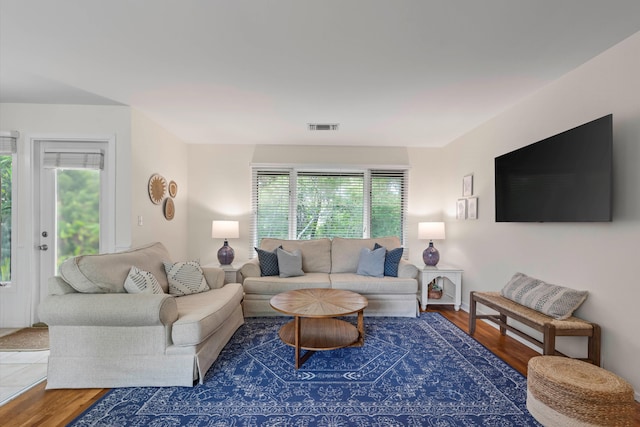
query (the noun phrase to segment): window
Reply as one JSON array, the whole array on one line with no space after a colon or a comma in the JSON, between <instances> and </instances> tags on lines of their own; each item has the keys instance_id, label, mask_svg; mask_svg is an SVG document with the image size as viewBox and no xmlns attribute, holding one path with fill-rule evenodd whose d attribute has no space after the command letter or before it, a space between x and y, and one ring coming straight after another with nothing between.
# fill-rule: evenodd
<instances>
[{"instance_id":1,"label":"window","mask_svg":"<svg viewBox=\"0 0 640 427\"><path fill-rule=\"evenodd\" d=\"M404 236L406 220L406 180L405 171L371 171L370 224L371 230L370 237L398 236L404 243Z\"/></svg>"},{"instance_id":2,"label":"window","mask_svg":"<svg viewBox=\"0 0 640 427\"><path fill-rule=\"evenodd\" d=\"M329 237L363 238L370 237L397 236L404 242L406 218L406 170L366 170L343 172L253 168L253 211L252 246L257 246L263 237L302 240Z\"/></svg>"},{"instance_id":3,"label":"window","mask_svg":"<svg viewBox=\"0 0 640 427\"><path fill-rule=\"evenodd\" d=\"M12 236L13 230L13 182L17 135L14 133L9 133L3 132L0 136L0 285L7 285L11 283L13 240Z\"/></svg>"},{"instance_id":4,"label":"window","mask_svg":"<svg viewBox=\"0 0 640 427\"><path fill-rule=\"evenodd\" d=\"M56 275L60 265L68 258L82 254L98 254L100 249L100 199L101 173L104 168L104 152L100 149L79 148L67 149L58 147L54 145L45 147L42 163L43 169L52 171L54 200L56 236L55 243L55 255Z\"/></svg>"}]
</instances>

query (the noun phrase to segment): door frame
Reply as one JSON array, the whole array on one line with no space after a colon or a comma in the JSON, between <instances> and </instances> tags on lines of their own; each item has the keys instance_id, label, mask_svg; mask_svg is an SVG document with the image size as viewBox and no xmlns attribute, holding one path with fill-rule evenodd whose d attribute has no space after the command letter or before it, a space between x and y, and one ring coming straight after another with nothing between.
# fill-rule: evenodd
<instances>
[{"instance_id":1,"label":"door frame","mask_svg":"<svg viewBox=\"0 0 640 427\"><path fill-rule=\"evenodd\" d=\"M104 154L104 163L103 176L105 183L101 185L101 192L107 192L101 195L104 201L100 206L101 237L100 242L100 252L111 252L115 251L116 183L116 135L61 135L34 135L29 137L30 160L31 170L29 174L31 193L32 215L30 219L31 237L32 242L29 263L32 268L23 271L29 272L24 283L31 283L29 299L31 324L40 321L36 310L42 298L48 294L46 283L41 283L40 251L39 247L41 240L40 231L40 178L42 170L40 166L40 151L41 143L49 142L60 143L104 143L106 147Z\"/></svg>"}]
</instances>

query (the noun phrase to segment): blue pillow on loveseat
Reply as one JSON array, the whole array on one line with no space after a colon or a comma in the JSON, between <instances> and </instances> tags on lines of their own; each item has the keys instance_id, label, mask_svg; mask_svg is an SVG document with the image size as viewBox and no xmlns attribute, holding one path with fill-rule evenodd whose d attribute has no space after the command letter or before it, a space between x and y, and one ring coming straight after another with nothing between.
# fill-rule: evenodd
<instances>
[{"instance_id":1,"label":"blue pillow on loveseat","mask_svg":"<svg viewBox=\"0 0 640 427\"><path fill-rule=\"evenodd\" d=\"M384 263L384 276L398 277L399 264L403 254L403 247L398 248L386 251ZM374 249L382 248L382 246L375 242Z\"/></svg>"}]
</instances>

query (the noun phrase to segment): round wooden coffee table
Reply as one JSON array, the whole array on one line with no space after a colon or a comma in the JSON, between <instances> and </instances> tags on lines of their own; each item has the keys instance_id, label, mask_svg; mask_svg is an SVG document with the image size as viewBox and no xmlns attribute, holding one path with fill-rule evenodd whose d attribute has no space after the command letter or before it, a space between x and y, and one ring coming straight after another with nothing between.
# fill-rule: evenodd
<instances>
[{"instance_id":1,"label":"round wooden coffee table","mask_svg":"<svg viewBox=\"0 0 640 427\"><path fill-rule=\"evenodd\" d=\"M298 369L315 351L336 349L351 346L362 346L364 342L364 322L363 313L368 304L368 300L361 295L351 291L323 288L314 288L288 291L274 296L270 301L271 307L284 314L294 316L294 320L282 326L278 334L283 342L295 348L295 368ZM334 317L349 315L357 312L357 328L352 324ZM301 357L301 349L309 350Z\"/></svg>"}]
</instances>

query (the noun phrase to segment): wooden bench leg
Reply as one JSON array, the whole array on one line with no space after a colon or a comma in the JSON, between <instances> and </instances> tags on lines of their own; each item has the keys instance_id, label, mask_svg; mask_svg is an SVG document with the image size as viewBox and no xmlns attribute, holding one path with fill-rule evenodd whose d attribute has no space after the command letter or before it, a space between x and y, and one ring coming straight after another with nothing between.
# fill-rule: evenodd
<instances>
[{"instance_id":1,"label":"wooden bench leg","mask_svg":"<svg viewBox=\"0 0 640 427\"><path fill-rule=\"evenodd\" d=\"M474 298L474 293L473 290L470 294L469 311L469 335L473 335L475 333L476 323L476 308L477 304Z\"/></svg>"},{"instance_id":2,"label":"wooden bench leg","mask_svg":"<svg viewBox=\"0 0 640 427\"><path fill-rule=\"evenodd\" d=\"M500 321L500 332L502 336L506 335L507 329L507 328L502 325L507 325L507 316L501 313L500 313L499 317Z\"/></svg>"},{"instance_id":3,"label":"wooden bench leg","mask_svg":"<svg viewBox=\"0 0 640 427\"><path fill-rule=\"evenodd\" d=\"M543 355L555 355L555 345L556 333L555 326L549 323L544 325L543 340Z\"/></svg>"},{"instance_id":4,"label":"wooden bench leg","mask_svg":"<svg viewBox=\"0 0 640 427\"><path fill-rule=\"evenodd\" d=\"M590 361L596 366L600 366L601 336L601 327L597 324L592 324L593 328L593 333L588 339L588 356Z\"/></svg>"}]
</instances>

